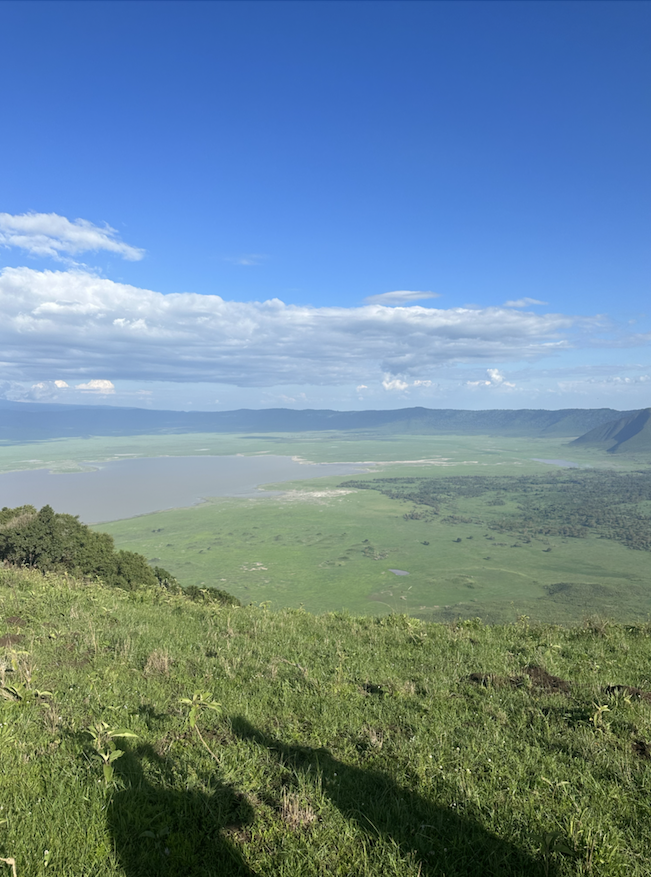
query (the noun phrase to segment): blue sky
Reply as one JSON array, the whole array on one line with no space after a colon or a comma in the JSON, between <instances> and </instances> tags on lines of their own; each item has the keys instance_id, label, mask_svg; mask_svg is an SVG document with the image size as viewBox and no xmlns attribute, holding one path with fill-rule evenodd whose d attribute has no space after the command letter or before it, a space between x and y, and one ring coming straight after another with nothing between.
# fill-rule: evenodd
<instances>
[{"instance_id":1,"label":"blue sky","mask_svg":"<svg viewBox=\"0 0 651 877\"><path fill-rule=\"evenodd\" d=\"M242 407L392 408L410 406L477 408L643 407L651 404L651 321L649 317L651 4L644 2L200 2L60 2L0 3L3 136L0 140L0 389L7 398L215 410Z\"/></svg>"}]
</instances>

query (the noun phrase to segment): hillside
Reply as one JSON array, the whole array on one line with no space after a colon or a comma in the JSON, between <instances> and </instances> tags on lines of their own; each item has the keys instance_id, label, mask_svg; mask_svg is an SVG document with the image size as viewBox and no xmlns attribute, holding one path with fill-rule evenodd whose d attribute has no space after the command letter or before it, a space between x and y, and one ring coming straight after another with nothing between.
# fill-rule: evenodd
<instances>
[{"instance_id":1,"label":"hillside","mask_svg":"<svg viewBox=\"0 0 651 877\"><path fill-rule=\"evenodd\" d=\"M546 437L573 437L635 412L622 412L611 409L568 409L555 411L531 409L474 411L447 409L408 408L395 410L346 411L274 409L203 412L166 411L110 406L80 406L0 401L0 442L23 442L66 437L208 432L225 433L306 432L334 430L394 434L453 434Z\"/></svg>"},{"instance_id":2,"label":"hillside","mask_svg":"<svg viewBox=\"0 0 651 877\"><path fill-rule=\"evenodd\" d=\"M133 877L212 874L269 877L492 875L501 877L586 875L643 877L651 871L651 822L648 817L649 759L651 755L651 628L593 623L574 628L517 624L489 628L476 621L433 625L400 615L373 618L205 604L155 588L129 592L33 571L3 569L0 580L0 859L15 859L18 875Z\"/></svg>"},{"instance_id":3,"label":"hillside","mask_svg":"<svg viewBox=\"0 0 651 877\"><path fill-rule=\"evenodd\" d=\"M647 454L651 453L651 408L647 408L640 411L632 413L594 428L570 443L598 448L613 454Z\"/></svg>"}]
</instances>

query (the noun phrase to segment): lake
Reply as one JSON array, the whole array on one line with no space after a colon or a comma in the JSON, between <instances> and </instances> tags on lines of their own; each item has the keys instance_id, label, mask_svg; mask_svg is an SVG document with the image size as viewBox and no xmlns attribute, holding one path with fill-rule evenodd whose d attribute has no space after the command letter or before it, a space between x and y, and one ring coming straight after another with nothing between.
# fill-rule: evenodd
<instances>
[{"instance_id":1,"label":"lake","mask_svg":"<svg viewBox=\"0 0 651 877\"><path fill-rule=\"evenodd\" d=\"M127 518L172 508L192 506L209 497L225 496L238 497L265 496L258 488L262 484L328 476L347 476L364 470L359 465L340 463L324 464L300 463L289 456L207 456L141 458L85 464L94 467L91 471L68 473L53 473L48 469L34 469L0 474L0 507L30 504L38 508L49 503L56 512L78 515L84 523L98 523Z\"/></svg>"}]
</instances>

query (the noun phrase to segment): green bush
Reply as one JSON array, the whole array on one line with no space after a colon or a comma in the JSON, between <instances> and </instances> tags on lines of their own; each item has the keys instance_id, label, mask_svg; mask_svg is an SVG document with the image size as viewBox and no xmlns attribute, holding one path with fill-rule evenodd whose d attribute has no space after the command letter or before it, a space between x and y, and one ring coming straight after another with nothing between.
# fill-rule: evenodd
<instances>
[{"instance_id":1,"label":"green bush","mask_svg":"<svg viewBox=\"0 0 651 877\"><path fill-rule=\"evenodd\" d=\"M201 589L195 585L190 585L181 589L181 593L188 597L194 602L216 602L225 605L242 606L241 601L230 594L220 589L213 588Z\"/></svg>"},{"instance_id":2,"label":"green bush","mask_svg":"<svg viewBox=\"0 0 651 877\"><path fill-rule=\"evenodd\" d=\"M5 507L0 512L0 559L7 564L38 569L43 572L67 572L88 577L99 577L105 584L129 590L160 585L168 587L178 585L170 573L159 567L152 569L142 555L127 551L116 551L111 535L96 532L80 522L77 516L56 513L48 504L38 511L32 506L27 505L12 509Z\"/></svg>"}]
</instances>

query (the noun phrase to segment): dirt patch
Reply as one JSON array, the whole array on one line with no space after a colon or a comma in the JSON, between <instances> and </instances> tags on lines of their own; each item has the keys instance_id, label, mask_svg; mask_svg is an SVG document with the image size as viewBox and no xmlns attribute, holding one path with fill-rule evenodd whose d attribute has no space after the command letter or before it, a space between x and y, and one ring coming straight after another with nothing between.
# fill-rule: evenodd
<instances>
[{"instance_id":1,"label":"dirt patch","mask_svg":"<svg viewBox=\"0 0 651 877\"><path fill-rule=\"evenodd\" d=\"M525 668L525 672L531 680L533 686L552 693L569 693L571 684L567 681L552 675L542 668L535 665L530 665Z\"/></svg>"},{"instance_id":2,"label":"dirt patch","mask_svg":"<svg viewBox=\"0 0 651 877\"><path fill-rule=\"evenodd\" d=\"M24 639L23 635L19 634L7 634L0 638L0 647L7 647L12 646L20 642Z\"/></svg>"},{"instance_id":3,"label":"dirt patch","mask_svg":"<svg viewBox=\"0 0 651 877\"><path fill-rule=\"evenodd\" d=\"M570 682L552 675L542 668L535 665L528 665L524 671L526 676L501 676L494 674L471 673L468 678L473 683L497 688L502 687L519 688L525 686L527 676L531 680L531 686L551 693L570 693Z\"/></svg>"},{"instance_id":4,"label":"dirt patch","mask_svg":"<svg viewBox=\"0 0 651 877\"><path fill-rule=\"evenodd\" d=\"M638 688L626 685L612 685L605 688L605 693L609 695L620 694L637 697L647 702L651 703L651 693Z\"/></svg>"},{"instance_id":5,"label":"dirt patch","mask_svg":"<svg viewBox=\"0 0 651 877\"><path fill-rule=\"evenodd\" d=\"M641 757L646 759L651 760L651 746L646 742L642 740L636 740L632 742L632 749L634 753Z\"/></svg>"},{"instance_id":6,"label":"dirt patch","mask_svg":"<svg viewBox=\"0 0 651 877\"><path fill-rule=\"evenodd\" d=\"M27 622L19 616L6 617L5 622L6 624L14 626L22 627L26 626Z\"/></svg>"},{"instance_id":7,"label":"dirt patch","mask_svg":"<svg viewBox=\"0 0 651 877\"><path fill-rule=\"evenodd\" d=\"M501 676L494 674L489 674L473 673L467 678L475 684L479 684L485 687L495 687L493 688L507 687L518 688L523 686L525 682L524 676L511 677Z\"/></svg>"}]
</instances>

